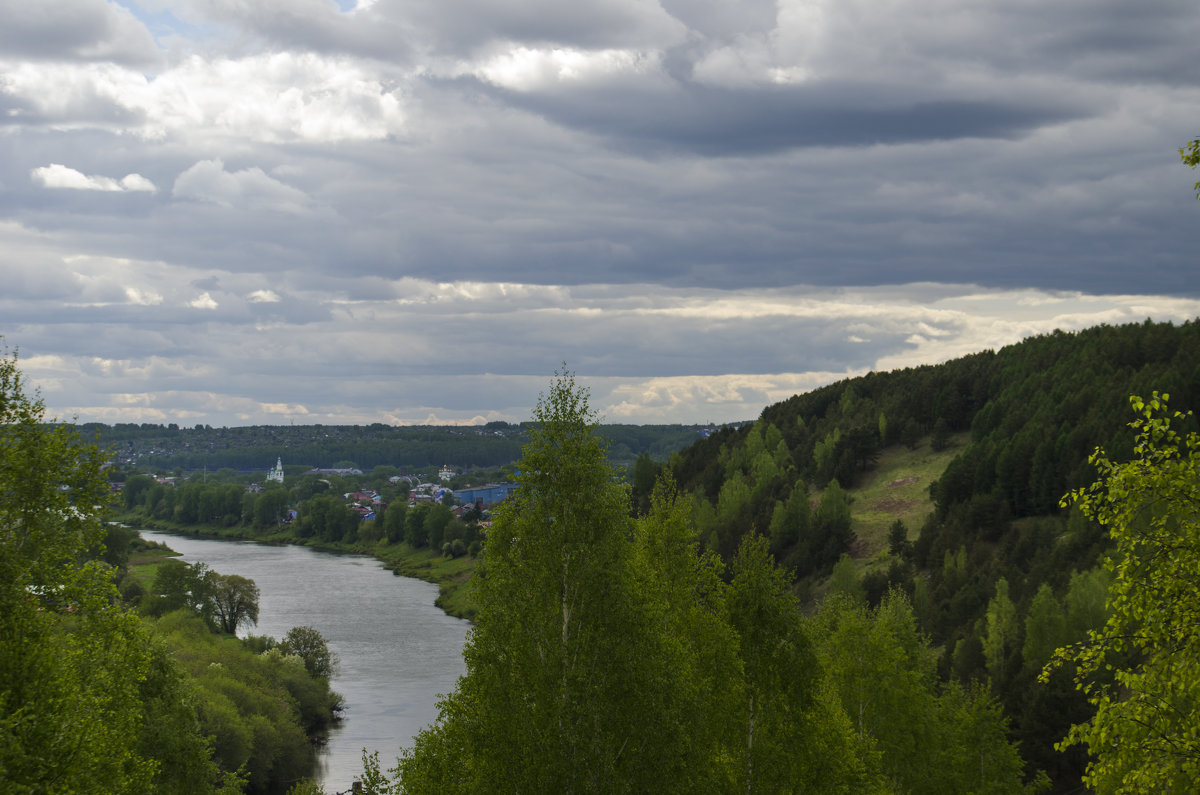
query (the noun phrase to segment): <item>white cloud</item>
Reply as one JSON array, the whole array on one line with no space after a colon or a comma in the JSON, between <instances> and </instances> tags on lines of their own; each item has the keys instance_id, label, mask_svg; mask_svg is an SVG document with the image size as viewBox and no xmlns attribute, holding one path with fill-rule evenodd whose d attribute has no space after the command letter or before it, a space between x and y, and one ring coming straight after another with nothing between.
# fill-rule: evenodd
<instances>
[{"instance_id":1,"label":"white cloud","mask_svg":"<svg viewBox=\"0 0 1200 795\"><path fill-rule=\"evenodd\" d=\"M125 291L130 303L143 306L155 306L163 303L163 296L154 291L145 289L140 287L126 287Z\"/></svg>"},{"instance_id":2,"label":"white cloud","mask_svg":"<svg viewBox=\"0 0 1200 795\"><path fill-rule=\"evenodd\" d=\"M123 189L129 191L137 191L156 192L157 188L150 180L136 173L132 173L123 177L120 183Z\"/></svg>"},{"instance_id":3,"label":"white cloud","mask_svg":"<svg viewBox=\"0 0 1200 795\"><path fill-rule=\"evenodd\" d=\"M209 310L213 310L217 309L219 305L211 296L209 292L203 292L196 298L189 303L189 306L199 309Z\"/></svg>"},{"instance_id":4,"label":"white cloud","mask_svg":"<svg viewBox=\"0 0 1200 795\"><path fill-rule=\"evenodd\" d=\"M633 75L655 71L659 68L658 57L654 53L615 49L588 51L570 48L556 48L542 49L518 46L474 66L460 68L465 72L474 73L493 84L516 90L526 91L540 89L562 83L589 83L602 82L616 76Z\"/></svg>"},{"instance_id":5,"label":"white cloud","mask_svg":"<svg viewBox=\"0 0 1200 795\"><path fill-rule=\"evenodd\" d=\"M718 422L754 418L766 406L803 391L864 372L940 361L1052 331L1154 319L1183 321L1200 315L1200 300L1167 296L1108 296L931 284L848 290L802 289L720 291L641 286L546 286L505 283L375 280L358 290L378 296L346 300L347 281L336 276L243 274L182 269L178 275L162 264L78 258L73 261L84 295L120 303L95 302L87 319L0 297L0 309L16 342L38 324L38 367L29 371L55 413L109 421L201 421L217 425L280 421L280 412L312 422L469 423L493 419L524 420L554 369L564 361L593 392L593 404L609 422ZM112 396L137 394L169 378L172 388L132 407ZM76 349L107 349L120 343L120 359L75 354ZM195 348L196 323L203 323L207 346ZM203 313L169 312L184 304ZM99 331L79 336L82 322Z\"/></svg>"},{"instance_id":6,"label":"white cloud","mask_svg":"<svg viewBox=\"0 0 1200 795\"><path fill-rule=\"evenodd\" d=\"M262 412L268 415L282 415L303 417L309 414L308 410L304 405L291 403L260 403L259 406Z\"/></svg>"},{"instance_id":7,"label":"white cloud","mask_svg":"<svg viewBox=\"0 0 1200 795\"><path fill-rule=\"evenodd\" d=\"M612 387L598 402L599 410L607 422L658 423L689 423L722 422L755 418L764 407L799 393L845 378L861 374L866 371L768 374L732 374L708 376L681 376L628 381ZM600 379L600 385L611 383L613 379Z\"/></svg>"},{"instance_id":8,"label":"white cloud","mask_svg":"<svg viewBox=\"0 0 1200 795\"><path fill-rule=\"evenodd\" d=\"M59 129L98 128L132 133L150 139L180 139L201 142L224 139L267 142L323 142L377 140L400 133L405 119L396 90L383 87L381 76L349 60L308 53L283 52L235 58L204 58L195 54L151 77L114 63L5 63L0 58L0 91L14 99L10 119L41 120Z\"/></svg>"},{"instance_id":9,"label":"white cloud","mask_svg":"<svg viewBox=\"0 0 1200 795\"><path fill-rule=\"evenodd\" d=\"M137 173L129 174L119 180L107 177L95 175L90 176L61 164L52 163L48 166L34 168L31 172L31 179L45 188L119 192L156 192L157 188L150 180Z\"/></svg>"},{"instance_id":10,"label":"white cloud","mask_svg":"<svg viewBox=\"0 0 1200 795\"><path fill-rule=\"evenodd\" d=\"M236 207L273 210L290 213L304 213L311 210L312 202L304 192L276 180L257 167L253 167L233 172L226 171L222 159L198 161L176 178L172 191L173 198L212 203L228 209Z\"/></svg>"},{"instance_id":11,"label":"white cloud","mask_svg":"<svg viewBox=\"0 0 1200 795\"><path fill-rule=\"evenodd\" d=\"M349 61L310 54L278 53L238 59L202 60L197 56L158 77L151 85L153 100L145 109L151 121L149 127L177 134L191 122L231 136L263 141L304 141L321 142L380 139L400 131L404 121L397 95L383 88L377 78Z\"/></svg>"}]
</instances>

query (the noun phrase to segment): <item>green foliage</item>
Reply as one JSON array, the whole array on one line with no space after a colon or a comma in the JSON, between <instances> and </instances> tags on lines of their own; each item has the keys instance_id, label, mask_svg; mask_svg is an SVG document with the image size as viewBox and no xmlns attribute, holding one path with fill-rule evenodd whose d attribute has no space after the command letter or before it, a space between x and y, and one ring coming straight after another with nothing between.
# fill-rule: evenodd
<instances>
[{"instance_id":1,"label":"green foliage","mask_svg":"<svg viewBox=\"0 0 1200 795\"><path fill-rule=\"evenodd\" d=\"M1065 599L1068 642L1076 642L1085 638L1090 630L1102 628L1108 617L1107 598L1111 577L1110 571L1102 565L1090 570L1072 575Z\"/></svg>"},{"instance_id":2,"label":"green foliage","mask_svg":"<svg viewBox=\"0 0 1200 795\"><path fill-rule=\"evenodd\" d=\"M779 558L807 536L812 526L812 507L808 501L808 489L801 480L792 487L792 492L787 499L777 502L771 514L771 523L768 528L771 536L771 553Z\"/></svg>"},{"instance_id":3,"label":"green foliage","mask_svg":"<svg viewBox=\"0 0 1200 795\"><path fill-rule=\"evenodd\" d=\"M802 782L806 790L827 792L868 790L870 777L864 746L855 742L847 719L834 698L820 698L821 671L785 574L773 565L765 537L750 535L745 537L732 564L732 578L727 599L729 621L739 640L739 654L744 667L744 694L738 722L744 733L744 748L738 754L737 790L748 792L788 792ZM823 743L812 742L813 737L822 737Z\"/></svg>"},{"instance_id":4,"label":"green foliage","mask_svg":"<svg viewBox=\"0 0 1200 795\"><path fill-rule=\"evenodd\" d=\"M389 543L395 543L406 539L406 518L408 511L406 495L404 499L400 499L390 504L384 514L383 522L386 538Z\"/></svg>"},{"instance_id":5,"label":"green foliage","mask_svg":"<svg viewBox=\"0 0 1200 795\"><path fill-rule=\"evenodd\" d=\"M1025 665L1040 670L1058 647L1065 645L1067 641L1067 623L1061 607L1048 584L1043 583L1039 588L1029 608L1025 621L1024 640L1022 650L1022 658Z\"/></svg>"},{"instance_id":6,"label":"green foliage","mask_svg":"<svg viewBox=\"0 0 1200 795\"><path fill-rule=\"evenodd\" d=\"M253 515L252 521L255 528L264 529L277 526L282 522L290 500L290 493L277 485L267 489L254 500Z\"/></svg>"},{"instance_id":7,"label":"green foliage","mask_svg":"<svg viewBox=\"0 0 1200 795\"><path fill-rule=\"evenodd\" d=\"M303 535L313 535L324 541L341 541L354 532L360 519L343 501L340 497L328 494L320 494L307 501L301 517Z\"/></svg>"},{"instance_id":8,"label":"green foliage","mask_svg":"<svg viewBox=\"0 0 1200 795\"><path fill-rule=\"evenodd\" d=\"M988 672L994 685L1000 685L1010 671L1009 661L1017 649L1019 634L1019 625L1016 607L1009 596L1009 585L1006 579L1002 578L997 582L994 597L989 601L985 619L986 627L983 639L983 648Z\"/></svg>"},{"instance_id":9,"label":"green foliage","mask_svg":"<svg viewBox=\"0 0 1200 795\"><path fill-rule=\"evenodd\" d=\"M837 451L841 438L841 429L836 426L823 440L813 447L813 459L816 469L817 477L823 482L831 478L837 462Z\"/></svg>"},{"instance_id":10,"label":"green foliage","mask_svg":"<svg viewBox=\"0 0 1200 795\"><path fill-rule=\"evenodd\" d=\"M527 427L500 422L466 430L434 426L344 425L295 425L179 428L148 423L86 424L81 428L103 446L118 446L142 468L168 471L176 469L197 470L207 467L210 479L231 469L264 471L283 452L289 484L311 466L325 467L356 463L373 478L381 481L405 468L409 470L433 470L448 462L472 472L483 467L495 470L516 460L527 437ZM671 425L613 425L602 426L597 433L611 445L611 460L625 463L645 452L661 461L696 440L699 426Z\"/></svg>"},{"instance_id":11,"label":"green foliage","mask_svg":"<svg viewBox=\"0 0 1200 795\"><path fill-rule=\"evenodd\" d=\"M744 697L737 637L726 619L727 587L722 578L723 566L718 556L710 551L701 554L695 527L691 520L691 502L678 496L669 472L664 473L652 492L649 512L638 520L634 533L635 574L649 621L662 631L660 647L665 668L671 672L670 685L658 707L664 714L663 727L672 734L663 738L663 746L677 749L671 763L679 788L692 781L696 789L718 789L734 775L727 761L740 751L743 734L725 717L735 713Z\"/></svg>"},{"instance_id":12,"label":"green foliage","mask_svg":"<svg viewBox=\"0 0 1200 795\"><path fill-rule=\"evenodd\" d=\"M829 674L856 736L876 753L885 776L894 791L925 793L960 792L1012 793L1022 791L1022 762L1016 748L1007 740L1007 724L998 705L984 693L938 684L935 655L917 629L911 608L902 595L892 592L875 611L840 597L825 602L811 623L819 658ZM1042 786L1039 779L1030 788Z\"/></svg>"},{"instance_id":13,"label":"green foliage","mask_svg":"<svg viewBox=\"0 0 1200 795\"><path fill-rule=\"evenodd\" d=\"M254 581L235 575L222 575L211 570L203 563L190 564L177 560L165 560L159 566L149 594L144 598L145 611L157 617L179 610L186 610L200 617L215 631L236 634L238 627L257 623L259 590Z\"/></svg>"},{"instance_id":14,"label":"green foliage","mask_svg":"<svg viewBox=\"0 0 1200 795\"><path fill-rule=\"evenodd\" d=\"M646 513L650 507L651 495L658 478L660 467L648 453L644 453L635 460L631 480L631 499L634 512L639 515Z\"/></svg>"},{"instance_id":15,"label":"green foliage","mask_svg":"<svg viewBox=\"0 0 1200 795\"><path fill-rule=\"evenodd\" d=\"M201 730L213 738L213 757L224 772L244 771L249 792L268 792L311 774L314 756L309 736L330 724L340 706L340 698L329 690L327 681L309 675L303 659L276 646L260 654L239 639L214 635L201 619L182 610L163 617L154 626L183 668L197 708Z\"/></svg>"},{"instance_id":16,"label":"green foliage","mask_svg":"<svg viewBox=\"0 0 1200 795\"><path fill-rule=\"evenodd\" d=\"M865 604L867 600L864 588L860 580L854 560L847 554L843 554L833 568L830 576L828 592L831 595L840 595L857 604Z\"/></svg>"},{"instance_id":17,"label":"green foliage","mask_svg":"<svg viewBox=\"0 0 1200 795\"><path fill-rule=\"evenodd\" d=\"M1155 393L1149 400L1130 398L1137 418L1131 425L1136 431L1133 460L1119 464L1099 447L1090 459L1099 476L1092 485L1073 491L1064 500L1106 528L1114 546L1104 565L1113 575L1106 602L1108 616L1102 628L1090 632L1087 643L1061 649L1043 674L1045 680L1056 666L1070 660L1078 666L1076 681L1097 711L1091 721L1074 725L1062 745L1085 743L1091 756L1084 782L1102 791L1157 792L1189 791L1200 777L1200 576L1200 525L1195 508L1200 502L1200 437L1194 431L1182 435L1176 428L1191 416L1167 410L1167 395Z\"/></svg>"},{"instance_id":18,"label":"green foliage","mask_svg":"<svg viewBox=\"0 0 1200 795\"><path fill-rule=\"evenodd\" d=\"M159 564L149 595L145 599L146 609L151 615L160 616L182 609L191 611L215 627L213 596L213 574L204 563L189 564L180 560L168 559Z\"/></svg>"},{"instance_id":19,"label":"green foliage","mask_svg":"<svg viewBox=\"0 0 1200 795\"><path fill-rule=\"evenodd\" d=\"M478 616L464 653L468 673L441 703L438 722L421 732L395 768L403 792L629 791L643 792L884 792L884 775L912 791L1012 791L1020 786L1020 763L995 703L957 689L938 691L933 654L918 634L907 604L889 599L876 615L852 606L809 625L802 616L787 576L773 565L767 539L752 533L740 542L726 585L721 559L710 550L702 553L693 507L712 504L678 496L668 473L655 485L647 514L630 521L626 490L615 481L592 429L585 394L563 375L539 405L517 493L501 510L486 539L485 562L476 579ZM892 683L884 687L890 711L846 709L852 687L875 692L877 678ZM929 734L930 746L913 750L913 720ZM880 654L863 673L863 649Z\"/></svg>"},{"instance_id":20,"label":"green foliage","mask_svg":"<svg viewBox=\"0 0 1200 795\"><path fill-rule=\"evenodd\" d=\"M211 574L213 615L220 631L229 634L235 634L240 626L257 624L260 592L256 584L250 579L236 575L227 575Z\"/></svg>"},{"instance_id":21,"label":"green foliage","mask_svg":"<svg viewBox=\"0 0 1200 795\"><path fill-rule=\"evenodd\" d=\"M1185 147L1180 149L1179 152L1182 162L1194 169L1200 164L1200 137L1188 143ZM1200 199L1200 182L1197 182L1194 186L1197 198Z\"/></svg>"},{"instance_id":22,"label":"green foliage","mask_svg":"<svg viewBox=\"0 0 1200 795\"><path fill-rule=\"evenodd\" d=\"M659 716L647 707L659 701L661 688L650 674L662 656L654 649L632 587L627 490L615 482L594 429L586 395L564 374L539 403L522 460L518 491L500 508L486 540L483 576L478 578L476 623L463 654L468 668L455 693L442 702L439 723L419 736L415 748L400 761L399 772L405 791L449 791L472 789L549 791L606 790L619 786L653 791L662 780L662 759L646 751L658 739ZM457 760L452 766L446 757L452 748Z\"/></svg>"},{"instance_id":23,"label":"green foliage","mask_svg":"<svg viewBox=\"0 0 1200 795\"><path fill-rule=\"evenodd\" d=\"M396 791L387 775L381 770L378 751L368 754L365 747L362 752L363 773L360 780L361 791L362 795L389 795Z\"/></svg>"},{"instance_id":24,"label":"green foliage","mask_svg":"<svg viewBox=\"0 0 1200 795\"><path fill-rule=\"evenodd\" d=\"M908 529L902 519L896 519L889 528L888 538L889 550L894 557L907 558L912 554L912 545L908 538Z\"/></svg>"},{"instance_id":25,"label":"green foliage","mask_svg":"<svg viewBox=\"0 0 1200 795\"><path fill-rule=\"evenodd\" d=\"M125 509L131 510L143 504L147 495L155 485L155 480L151 477L141 474L134 474L126 480L122 490L122 497Z\"/></svg>"},{"instance_id":26,"label":"green foliage","mask_svg":"<svg viewBox=\"0 0 1200 795\"><path fill-rule=\"evenodd\" d=\"M446 531L454 517L450 508L443 504L430 504L424 518L424 528L428 538L429 546L435 550L441 549L446 541Z\"/></svg>"},{"instance_id":27,"label":"green foliage","mask_svg":"<svg viewBox=\"0 0 1200 795\"><path fill-rule=\"evenodd\" d=\"M108 485L101 473L102 455L92 446L82 444L72 426L43 424L43 403L26 395L15 357L0 356L0 790L7 792L139 793L153 791L186 793L207 790L216 775L169 657L147 637L136 617L122 610L107 564L87 558L102 553L105 531L96 513L108 496Z\"/></svg>"},{"instance_id":28,"label":"green foliage","mask_svg":"<svg viewBox=\"0 0 1200 795\"><path fill-rule=\"evenodd\" d=\"M282 654L295 655L302 659L306 669L310 675L327 680L331 679L336 671L337 663L335 656L329 649L326 641L319 631L309 626L297 626L289 630L278 646Z\"/></svg>"},{"instance_id":29,"label":"green foliage","mask_svg":"<svg viewBox=\"0 0 1200 795\"><path fill-rule=\"evenodd\" d=\"M413 547L418 548L429 545L429 532L425 525L425 521L432 507L428 503L423 503L410 510L404 523L404 541Z\"/></svg>"},{"instance_id":30,"label":"green foliage","mask_svg":"<svg viewBox=\"0 0 1200 795\"><path fill-rule=\"evenodd\" d=\"M947 447L949 441L950 431L949 425L943 417L938 417L934 424L931 436L931 448L936 452L943 450Z\"/></svg>"}]
</instances>

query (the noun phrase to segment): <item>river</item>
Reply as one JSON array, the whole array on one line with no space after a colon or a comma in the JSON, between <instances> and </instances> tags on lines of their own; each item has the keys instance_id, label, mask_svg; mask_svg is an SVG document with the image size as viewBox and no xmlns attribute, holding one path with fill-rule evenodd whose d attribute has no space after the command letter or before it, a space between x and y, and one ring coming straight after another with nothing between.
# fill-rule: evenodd
<instances>
[{"instance_id":1,"label":"river","mask_svg":"<svg viewBox=\"0 0 1200 795\"><path fill-rule=\"evenodd\" d=\"M324 552L305 547L260 545L250 542L201 539L141 530L144 538L160 541L180 553L186 562L202 562L221 574L235 574L253 579L260 589L259 624L238 634L270 635L280 640L291 627L305 625L319 630L341 662L331 686L344 697L346 707L342 723L331 731L328 743L319 753L317 774L328 793L346 791L361 771L361 750L379 751L383 769L393 766L400 749L411 744L411 737L435 718L437 696L451 691L464 669L461 654L469 622L446 615L433 604L439 590L436 585L390 573L374 558Z\"/></svg>"}]
</instances>

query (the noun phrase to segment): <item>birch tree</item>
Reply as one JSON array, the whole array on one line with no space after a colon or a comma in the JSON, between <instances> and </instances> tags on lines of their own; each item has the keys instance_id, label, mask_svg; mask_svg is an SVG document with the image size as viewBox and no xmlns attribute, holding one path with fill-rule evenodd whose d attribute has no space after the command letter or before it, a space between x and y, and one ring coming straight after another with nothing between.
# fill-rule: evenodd
<instances>
[{"instance_id":1,"label":"birch tree","mask_svg":"<svg viewBox=\"0 0 1200 795\"><path fill-rule=\"evenodd\" d=\"M608 466L585 390L577 388L571 375L560 374L534 410L530 439L518 464L518 489L501 507L487 535L482 567L476 574L476 623L463 652L467 670L456 691L442 702L439 722L418 737L415 747L399 762L398 771L404 791L581 792L671 791L662 762L664 688L672 686L661 643L634 588L628 492Z\"/></svg>"},{"instance_id":2,"label":"birch tree","mask_svg":"<svg viewBox=\"0 0 1200 795\"><path fill-rule=\"evenodd\" d=\"M1133 460L1119 464L1098 448L1089 459L1099 474L1095 482L1064 497L1063 506L1073 504L1108 530L1113 546L1104 567L1113 575L1106 602L1107 616L1102 629L1090 631L1087 642L1059 650L1041 676L1046 681L1056 667L1072 660L1077 666L1076 682L1097 711L1090 721L1073 726L1060 748L1085 743L1092 758L1083 782L1101 792L1191 792L1200 778L1200 512L1200 437L1194 432L1182 434L1174 427L1191 421L1191 415L1167 411L1167 395L1154 393L1150 399L1131 398L1136 436Z\"/></svg>"}]
</instances>

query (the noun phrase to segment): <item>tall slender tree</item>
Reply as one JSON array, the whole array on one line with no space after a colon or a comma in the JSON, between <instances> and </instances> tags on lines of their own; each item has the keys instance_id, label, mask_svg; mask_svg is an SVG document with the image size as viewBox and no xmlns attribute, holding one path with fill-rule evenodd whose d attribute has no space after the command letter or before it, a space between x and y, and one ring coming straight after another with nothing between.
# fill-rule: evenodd
<instances>
[{"instance_id":1,"label":"tall slender tree","mask_svg":"<svg viewBox=\"0 0 1200 795\"><path fill-rule=\"evenodd\" d=\"M467 672L455 692L442 702L438 724L418 736L415 747L400 761L398 772L405 791L583 792L602 791L669 791L674 785L664 776L661 749L662 685L670 679L664 656L633 586L628 492L608 466L585 390L576 387L572 375L562 372L539 402L519 469L517 492L501 507L487 537L482 570L476 580L477 621L464 650Z\"/></svg>"},{"instance_id":2,"label":"tall slender tree","mask_svg":"<svg viewBox=\"0 0 1200 795\"><path fill-rule=\"evenodd\" d=\"M826 688L817 657L786 575L773 564L765 537L752 533L744 537L732 565L732 579L727 598L728 619L739 638L739 653L744 669L744 686L739 689L742 699L733 719L742 731L742 747L736 750L738 791L748 793L809 791L830 792L877 792L879 783L866 761L870 745L855 740L850 723L831 685Z\"/></svg>"}]
</instances>

